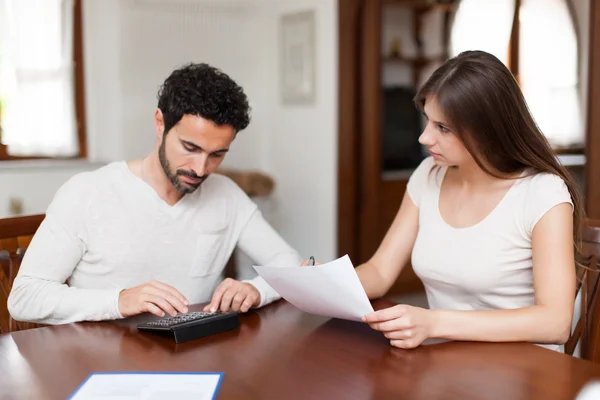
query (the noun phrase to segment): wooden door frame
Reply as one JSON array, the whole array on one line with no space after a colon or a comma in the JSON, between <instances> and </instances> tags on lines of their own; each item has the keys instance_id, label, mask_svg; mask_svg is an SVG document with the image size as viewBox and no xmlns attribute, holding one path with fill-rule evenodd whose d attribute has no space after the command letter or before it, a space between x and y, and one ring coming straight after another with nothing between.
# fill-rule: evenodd
<instances>
[{"instance_id":1,"label":"wooden door frame","mask_svg":"<svg viewBox=\"0 0 600 400\"><path fill-rule=\"evenodd\" d=\"M358 223L357 218L359 207L357 195L358 191L358 178L359 168L357 163L360 158L358 148L358 129L360 118L360 112L358 108L359 88L359 50L357 44L359 39L361 7L362 0L338 0L338 28L339 46L338 51L339 71L338 128L338 216L337 220L338 256L348 254L352 260L358 260Z\"/></svg>"},{"instance_id":2,"label":"wooden door frame","mask_svg":"<svg viewBox=\"0 0 600 400\"><path fill-rule=\"evenodd\" d=\"M361 47L361 71L360 82L361 88L359 110L361 118L359 135L359 150L360 154L359 171L360 181L358 194L359 198L359 228L358 232L359 248L358 263L366 262L376 250L380 241L380 232L379 228L380 216L381 163L382 102L381 73L381 55L382 7L381 0L366 0L363 4L361 20L362 24Z\"/></svg>"},{"instance_id":3,"label":"wooden door frame","mask_svg":"<svg viewBox=\"0 0 600 400\"><path fill-rule=\"evenodd\" d=\"M600 219L600 113L595 110L600 110L600 4L593 0L590 0L589 61L588 94L587 121L585 152L586 159L585 168L585 205L586 213L589 218Z\"/></svg>"},{"instance_id":4,"label":"wooden door frame","mask_svg":"<svg viewBox=\"0 0 600 400\"><path fill-rule=\"evenodd\" d=\"M348 254L355 265L366 261L379 245L379 197L381 166L381 85L381 0L338 0L339 54L338 167L338 255Z\"/></svg>"}]
</instances>

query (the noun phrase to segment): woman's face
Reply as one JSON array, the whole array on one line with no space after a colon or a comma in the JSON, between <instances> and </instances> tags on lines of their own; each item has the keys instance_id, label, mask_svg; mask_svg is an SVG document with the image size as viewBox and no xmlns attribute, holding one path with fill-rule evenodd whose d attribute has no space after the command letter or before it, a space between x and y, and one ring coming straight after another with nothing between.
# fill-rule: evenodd
<instances>
[{"instance_id":1,"label":"woman's face","mask_svg":"<svg viewBox=\"0 0 600 400\"><path fill-rule=\"evenodd\" d=\"M446 122L447 120L438 105L436 98L432 96L426 98L424 106L424 112L427 122L424 130L420 136L419 141L422 145L426 146L429 152L434 159L436 164L440 166L461 166L473 163L475 162L473 158L460 139L456 134L454 128Z\"/></svg>"}]
</instances>

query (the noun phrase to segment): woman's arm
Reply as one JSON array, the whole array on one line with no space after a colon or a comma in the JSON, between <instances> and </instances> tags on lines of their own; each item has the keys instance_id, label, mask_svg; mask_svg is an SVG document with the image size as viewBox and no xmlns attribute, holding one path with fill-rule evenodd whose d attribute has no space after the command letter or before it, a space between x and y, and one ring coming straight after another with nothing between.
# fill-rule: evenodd
<instances>
[{"instance_id":1,"label":"woman's arm","mask_svg":"<svg viewBox=\"0 0 600 400\"><path fill-rule=\"evenodd\" d=\"M383 296L391 287L408 261L417 235L419 210L406 191L398 212L391 226L375 254L365 263L356 267L356 272L369 299L377 298Z\"/></svg>"},{"instance_id":2,"label":"woman's arm","mask_svg":"<svg viewBox=\"0 0 600 400\"><path fill-rule=\"evenodd\" d=\"M526 341L540 343L565 343L570 336L576 288L576 273L574 264L572 206L566 202L554 207L541 218L534 228L532 235L533 271L535 302L534 306L512 310L472 311L432 311L432 325L430 337L458 340L483 341Z\"/></svg>"}]
</instances>

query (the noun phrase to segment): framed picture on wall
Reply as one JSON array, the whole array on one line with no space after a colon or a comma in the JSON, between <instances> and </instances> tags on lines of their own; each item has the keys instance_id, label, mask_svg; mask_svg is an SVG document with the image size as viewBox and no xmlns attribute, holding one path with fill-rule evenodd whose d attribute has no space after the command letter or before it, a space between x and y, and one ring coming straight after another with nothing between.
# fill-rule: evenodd
<instances>
[{"instance_id":1,"label":"framed picture on wall","mask_svg":"<svg viewBox=\"0 0 600 400\"><path fill-rule=\"evenodd\" d=\"M300 103L309 104L315 101L316 78L315 73L315 11L310 11L282 15L281 20L281 32L280 36L281 44L281 92L283 104L295 104Z\"/></svg>"}]
</instances>

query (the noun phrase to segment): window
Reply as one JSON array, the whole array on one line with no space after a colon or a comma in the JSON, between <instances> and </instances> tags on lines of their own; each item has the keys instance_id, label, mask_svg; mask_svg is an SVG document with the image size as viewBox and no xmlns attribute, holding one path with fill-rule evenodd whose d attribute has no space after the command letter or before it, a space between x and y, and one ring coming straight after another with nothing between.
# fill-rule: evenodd
<instances>
[{"instance_id":1,"label":"window","mask_svg":"<svg viewBox=\"0 0 600 400\"><path fill-rule=\"evenodd\" d=\"M511 35L511 29L515 7L515 0L462 0L456 13L451 32L450 41L450 56L455 56L466 50L482 50L494 55L508 66L508 51Z\"/></svg>"},{"instance_id":2,"label":"window","mask_svg":"<svg viewBox=\"0 0 600 400\"><path fill-rule=\"evenodd\" d=\"M451 34L450 52L452 57L462 51L475 49L487 51L497 56L515 75L520 85L532 114L538 125L555 148L580 147L583 142L583 119L579 86L579 61L577 35L567 0L462 0L457 11Z\"/></svg>"},{"instance_id":3,"label":"window","mask_svg":"<svg viewBox=\"0 0 600 400\"><path fill-rule=\"evenodd\" d=\"M0 160L28 158L73 158L86 156L83 111L83 86L81 36L81 0L0 0L0 121L1 131Z\"/></svg>"}]
</instances>

